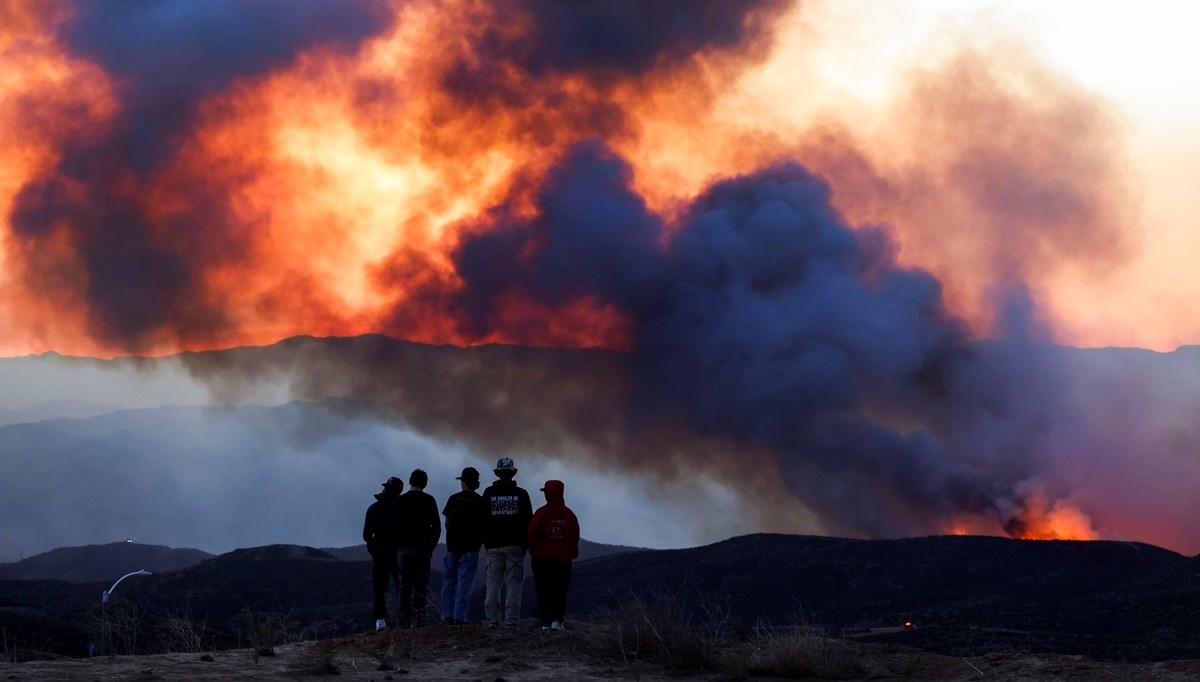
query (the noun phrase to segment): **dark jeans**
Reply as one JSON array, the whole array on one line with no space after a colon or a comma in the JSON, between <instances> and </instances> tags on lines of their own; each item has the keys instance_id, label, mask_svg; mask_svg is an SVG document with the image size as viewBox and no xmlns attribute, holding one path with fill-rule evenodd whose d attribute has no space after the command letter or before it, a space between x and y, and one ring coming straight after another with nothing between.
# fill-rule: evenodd
<instances>
[{"instance_id":1,"label":"dark jeans","mask_svg":"<svg viewBox=\"0 0 1200 682\"><path fill-rule=\"evenodd\" d=\"M431 552L419 549L401 549L400 554L400 626L410 625L419 626L424 624L426 604L429 587Z\"/></svg>"},{"instance_id":2,"label":"dark jeans","mask_svg":"<svg viewBox=\"0 0 1200 682\"><path fill-rule=\"evenodd\" d=\"M374 591L373 618L378 619L386 618L386 603L385 599L390 581L394 580L398 590L400 582L396 552L389 550L381 550L372 553L372 579Z\"/></svg>"},{"instance_id":3,"label":"dark jeans","mask_svg":"<svg viewBox=\"0 0 1200 682\"><path fill-rule=\"evenodd\" d=\"M556 621L561 623L565 616L566 597L571 578L572 561L540 560L534 557L531 562L540 619L543 626L547 626Z\"/></svg>"}]
</instances>

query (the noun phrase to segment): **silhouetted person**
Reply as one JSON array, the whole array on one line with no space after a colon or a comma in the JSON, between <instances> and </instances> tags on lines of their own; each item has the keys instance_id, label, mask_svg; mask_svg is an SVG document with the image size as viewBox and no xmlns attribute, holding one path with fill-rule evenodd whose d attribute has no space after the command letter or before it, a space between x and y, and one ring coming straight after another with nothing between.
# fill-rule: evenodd
<instances>
[{"instance_id":1,"label":"silhouetted person","mask_svg":"<svg viewBox=\"0 0 1200 682\"><path fill-rule=\"evenodd\" d=\"M527 492L516 484L514 480L517 470L511 458L500 458L494 471L498 480L486 489L483 496L487 516L484 531L484 544L487 549L487 562L485 612L491 628L497 627L502 617L507 627L517 628L520 617L525 550L529 523L532 517L532 506Z\"/></svg>"},{"instance_id":2,"label":"silhouetted person","mask_svg":"<svg viewBox=\"0 0 1200 682\"><path fill-rule=\"evenodd\" d=\"M374 591L373 612L376 632L387 628L385 598L390 581L394 580L399 590L400 580L398 569L395 530L396 509L398 498L403 490L403 481L396 477L391 477L382 484L383 491L375 495L376 502L372 503L366 512L363 531L363 539L372 558L372 579Z\"/></svg>"},{"instance_id":3,"label":"silhouetted person","mask_svg":"<svg viewBox=\"0 0 1200 682\"><path fill-rule=\"evenodd\" d=\"M483 498L476 491L481 483L479 473L474 467L465 467L459 478L461 491L451 496L444 506L447 551L445 556L441 597L442 614L446 623L461 624L467 623L471 586L477 571L479 551L481 547L486 516Z\"/></svg>"},{"instance_id":4,"label":"silhouetted person","mask_svg":"<svg viewBox=\"0 0 1200 682\"><path fill-rule=\"evenodd\" d=\"M544 629L563 630L567 593L571 578L572 562L578 556L580 531L576 515L564 503L564 483L557 480L548 480L542 489L548 502L533 515L528 532L528 544L541 624Z\"/></svg>"},{"instance_id":5,"label":"silhouetted person","mask_svg":"<svg viewBox=\"0 0 1200 682\"><path fill-rule=\"evenodd\" d=\"M397 544L399 548L400 592L400 627L417 627L424 624L426 602L429 585L431 554L437 545L441 534L440 518L434 498L423 491L429 478L423 470L415 469L409 477L410 490L399 497L397 503Z\"/></svg>"}]
</instances>

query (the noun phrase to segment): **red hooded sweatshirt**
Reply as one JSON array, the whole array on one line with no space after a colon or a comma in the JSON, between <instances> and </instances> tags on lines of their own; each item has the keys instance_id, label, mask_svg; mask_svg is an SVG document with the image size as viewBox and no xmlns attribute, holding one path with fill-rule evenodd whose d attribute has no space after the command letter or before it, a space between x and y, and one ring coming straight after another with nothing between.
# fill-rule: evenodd
<instances>
[{"instance_id":1,"label":"red hooded sweatshirt","mask_svg":"<svg viewBox=\"0 0 1200 682\"><path fill-rule=\"evenodd\" d=\"M528 535L528 548L531 556L539 560L570 561L577 558L580 532L577 516L564 504L564 485L562 481L551 480L546 482L544 489L547 503L536 511L529 526Z\"/></svg>"}]
</instances>

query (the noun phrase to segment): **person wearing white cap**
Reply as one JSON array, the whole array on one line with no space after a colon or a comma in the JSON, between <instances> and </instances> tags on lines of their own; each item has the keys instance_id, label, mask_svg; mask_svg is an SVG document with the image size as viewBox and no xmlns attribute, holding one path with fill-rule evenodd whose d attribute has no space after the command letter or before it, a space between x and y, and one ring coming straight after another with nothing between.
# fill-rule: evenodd
<instances>
[{"instance_id":1,"label":"person wearing white cap","mask_svg":"<svg viewBox=\"0 0 1200 682\"><path fill-rule=\"evenodd\" d=\"M506 627L517 628L520 617L528 527L533 514L528 492L519 487L514 480L517 470L511 458L499 458L494 472L498 480L486 489L483 495L486 517L483 542L487 550L485 613L491 628L497 627L502 619Z\"/></svg>"}]
</instances>

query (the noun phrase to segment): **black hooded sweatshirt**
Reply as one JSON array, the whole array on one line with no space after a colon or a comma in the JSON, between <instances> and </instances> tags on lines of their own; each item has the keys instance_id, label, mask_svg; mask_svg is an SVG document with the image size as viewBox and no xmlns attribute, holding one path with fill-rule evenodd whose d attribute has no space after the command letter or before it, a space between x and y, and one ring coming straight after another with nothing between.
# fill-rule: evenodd
<instances>
[{"instance_id":1,"label":"black hooded sweatshirt","mask_svg":"<svg viewBox=\"0 0 1200 682\"><path fill-rule=\"evenodd\" d=\"M445 523L447 552L477 552L482 544L484 529L488 514L481 496L473 490L465 490L449 497L442 512L446 519Z\"/></svg>"},{"instance_id":2,"label":"black hooded sweatshirt","mask_svg":"<svg viewBox=\"0 0 1200 682\"><path fill-rule=\"evenodd\" d=\"M399 497L395 515L397 546L401 549L416 549L432 552L439 542L441 531L441 521L436 502L432 496L419 489L411 489Z\"/></svg>"},{"instance_id":3,"label":"black hooded sweatshirt","mask_svg":"<svg viewBox=\"0 0 1200 682\"><path fill-rule=\"evenodd\" d=\"M533 515L532 506L528 493L512 480L497 480L483 493L484 507L488 514L484 527L483 541L486 548L491 549L502 547L517 546L526 549L528 527Z\"/></svg>"},{"instance_id":4,"label":"black hooded sweatshirt","mask_svg":"<svg viewBox=\"0 0 1200 682\"><path fill-rule=\"evenodd\" d=\"M393 492L386 491L373 495L377 501L369 506L365 516L363 532L363 539L372 555L382 551L396 551L395 532L395 514L397 495Z\"/></svg>"}]
</instances>

